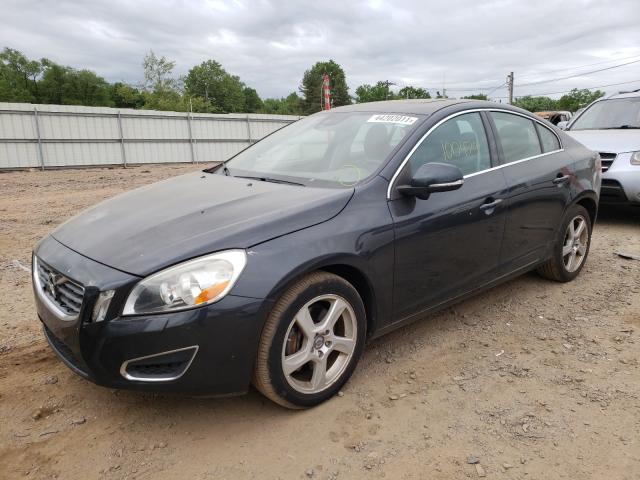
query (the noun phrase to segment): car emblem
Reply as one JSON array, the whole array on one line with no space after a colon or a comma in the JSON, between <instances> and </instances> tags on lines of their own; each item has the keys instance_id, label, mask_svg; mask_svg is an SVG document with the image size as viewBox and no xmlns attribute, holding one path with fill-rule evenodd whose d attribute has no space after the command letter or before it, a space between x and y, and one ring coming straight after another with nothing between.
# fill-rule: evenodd
<instances>
[{"instance_id":1,"label":"car emblem","mask_svg":"<svg viewBox=\"0 0 640 480\"><path fill-rule=\"evenodd\" d=\"M57 285L59 285L63 279L60 275L56 275L54 272L49 272L47 278L46 283L44 287L47 292L55 299L57 296Z\"/></svg>"}]
</instances>

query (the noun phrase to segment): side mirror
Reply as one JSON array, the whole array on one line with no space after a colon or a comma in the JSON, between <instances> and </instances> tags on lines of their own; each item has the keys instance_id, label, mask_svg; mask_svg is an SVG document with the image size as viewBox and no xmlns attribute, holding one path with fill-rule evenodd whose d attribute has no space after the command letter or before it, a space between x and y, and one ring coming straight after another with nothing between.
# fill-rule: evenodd
<instances>
[{"instance_id":1,"label":"side mirror","mask_svg":"<svg viewBox=\"0 0 640 480\"><path fill-rule=\"evenodd\" d=\"M559 123L558 121L557 127L561 129L562 130L566 130L567 126L569 122L567 121L560 121Z\"/></svg>"},{"instance_id":2,"label":"side mirror","mask_svg":"<svg viewBox=\"0 0 640 480\"><path fill-rule=\"evenodd\" d=\"M409 185L401 185L397 187L398 191L404 195L413 196L425 200L429 197L431 193L455 190L461 187L464 181L462 171L457 167L449 164L439 163L428 163L420 166L411 179Z\"/></svg>"}]
</instances>

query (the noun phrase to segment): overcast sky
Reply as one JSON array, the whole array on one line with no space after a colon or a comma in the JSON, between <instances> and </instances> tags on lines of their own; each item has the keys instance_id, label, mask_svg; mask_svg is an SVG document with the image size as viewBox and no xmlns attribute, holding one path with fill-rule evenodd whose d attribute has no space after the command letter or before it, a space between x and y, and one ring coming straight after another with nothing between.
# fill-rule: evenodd
<instances>
[{"instance_id":1,"label":"overcast sky","mask_svg":"<svg viewBox=\"0 0 640 480\"><path fill-rule=\"evenodd\" d=\"M176 74L185 74L190 67L212 57L264 97L285 96L298 88L303 72L318 60L334 59L344 68L352 95L358 85L387 79L401 86L408 84L438 90L444 86L451 97L468 93L454 88L488 89L503 84L508 71L515 71L515 95L551 93L631 81L636 82L604 88L608 92L640 87L640 0L545 1L519 0L371 1L327 0L253 1L193 0L175 1L157 0L3 0L0 9L0 46L10 46L33 58L46 57L63 64L92 70L109 80L137 84L142 80L142 58L149 49L176 61ZM569 79L527 86L522 84L578 74L633 61L630 65ZM492 94L493 98L507 95L503 87Z\"/></svg>"}]
</instances>

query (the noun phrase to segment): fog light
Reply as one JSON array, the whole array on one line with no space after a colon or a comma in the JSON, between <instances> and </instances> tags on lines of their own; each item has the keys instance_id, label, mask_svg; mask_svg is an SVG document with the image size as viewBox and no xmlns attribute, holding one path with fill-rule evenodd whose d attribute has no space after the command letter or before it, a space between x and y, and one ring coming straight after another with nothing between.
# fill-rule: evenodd
<instances>
[{"instance_id":1,"label":"fog light","mask_svg":"<svg viewBox=\"0 0 640 480\"><path fill-rule=\"evenodd\" d=\"M104 320L106 316L110 303L114 295L115 291L113 290L109 290L100 293L96 302L94 306L92 317L92 322L100 322Z\"/></svg>"}]
</instances>

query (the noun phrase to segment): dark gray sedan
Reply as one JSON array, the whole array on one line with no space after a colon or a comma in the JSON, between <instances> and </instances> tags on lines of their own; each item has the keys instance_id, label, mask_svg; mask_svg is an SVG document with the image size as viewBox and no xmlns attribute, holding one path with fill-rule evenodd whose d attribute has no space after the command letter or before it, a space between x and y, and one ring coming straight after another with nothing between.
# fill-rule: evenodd
<instances>
[{"instance_id":1,"label":"dark gray sedan","mask_svg":"<svg viewBox=\"0 0 640 480\"><path fill-rule=\"evenodd\" d=\"M585 264L597 211L601 177L600 158L547 122L517 108L485 102L453 100L379 102L342 107L305 118L270 135L221 165L131 191L95 206L57 228L34 248L33 275L37 311L52 349L77 374L104 386L212 395L245 393L251 384L280 405L296 408L313 406L333 396L351 376L367 340L533 269L549 279L566 282L576 277Z\"/></svg>"}]
</instances>

